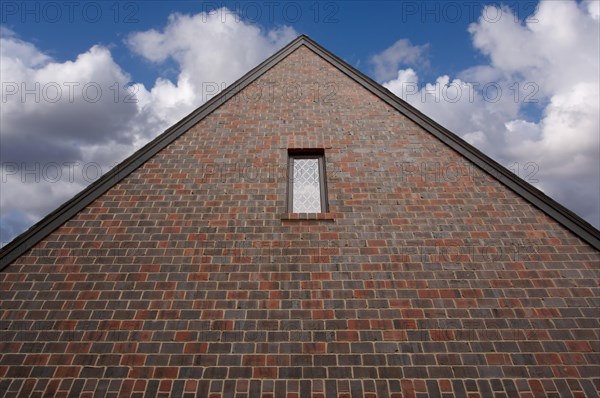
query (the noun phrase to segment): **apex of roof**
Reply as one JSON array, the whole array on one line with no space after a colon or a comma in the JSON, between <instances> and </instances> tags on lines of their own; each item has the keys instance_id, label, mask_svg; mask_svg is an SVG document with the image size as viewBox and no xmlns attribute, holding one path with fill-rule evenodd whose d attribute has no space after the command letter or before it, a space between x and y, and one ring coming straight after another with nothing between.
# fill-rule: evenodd
<instances>
[{"instance_id":1,"label":"apex of roof","mask_svg":"<svg viewBox=\"0 0 600 398\"><path fill-rule=\"evenodd\" d=\"M302 34L276 53L251 70L226 89L179 121L86 188L16 238L0 250L0 270L6 268L9 264L100 196L216 109L301 46L305 46L337 68L346 75L454 150L459 153L538 208L596 249L600 251L600 231L577 215L514 174L498 163L397 96L332 53L322 47L306 35Z\"/></svg>"}]
</instances>

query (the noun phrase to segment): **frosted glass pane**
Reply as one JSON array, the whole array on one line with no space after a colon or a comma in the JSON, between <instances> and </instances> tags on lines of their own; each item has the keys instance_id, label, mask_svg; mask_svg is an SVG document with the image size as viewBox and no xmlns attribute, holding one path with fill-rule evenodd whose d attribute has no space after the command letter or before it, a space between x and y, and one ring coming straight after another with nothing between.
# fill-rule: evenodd
<instances>
[{"instance_id":1,"label":"frosted glass pane","mask_svg":"<svg viewBox=\"0 0 600 398\"><path fill-rule=\"evenodd\" d=\"M293 213L321 213L321 201L318 159L294 159L293 190Z\"/></svg>"}]
</instances>

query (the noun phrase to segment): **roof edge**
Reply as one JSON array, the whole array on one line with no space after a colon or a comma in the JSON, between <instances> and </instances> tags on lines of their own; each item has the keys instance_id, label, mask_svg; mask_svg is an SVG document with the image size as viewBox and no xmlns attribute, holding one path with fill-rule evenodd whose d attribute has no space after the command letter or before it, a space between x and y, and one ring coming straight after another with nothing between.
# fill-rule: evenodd
<instances>
[{"instance_id":1,"label":"roof edge","mask_svg":"<svg viewBox=\"0 0 600 398\"><path fill-rule=\"evenodd\" d=\"M486 172L561 224L594 248L600 251L600 231L576 214L545 194L534 186L525 181L491 158L414 107L372 79L350 65L309 38L305 37L306 42L310 44L309 48L332 64L369 91L400 112L454 150L468 159Z\"/></svg>"},{"instance_id":2,"label":"roof edge","mask_svg":"<svg viewBox=\"0 0 600 398\"><path fill-rule=\"evenodd\" d=\"M29 228L0 249L0 272L17 258L103 194L159 152L220 106L238 93L303 44L309 38L304 35L300 35L284 47L245 74L217 95L173 125L121 162L111 170Z\"/></svg>"},{"instance_id":3,"label":"roof edge","mask_svg":"<svg viewBox=\"0 0 600 398\"><path fill-rule=\"evenodd\" d=\"M561 224L597 250L600 250L600 231L580 217L510 171L394 94L338 57L322 47L304 34L294 39L287 45L248 72L220 93L159 135L116 166L107 173L0 249L0 272L17 258L103 194L179 137L225 102L230 99L303 44L372 93L466 158Z\"/></svg>"}]
</instances>

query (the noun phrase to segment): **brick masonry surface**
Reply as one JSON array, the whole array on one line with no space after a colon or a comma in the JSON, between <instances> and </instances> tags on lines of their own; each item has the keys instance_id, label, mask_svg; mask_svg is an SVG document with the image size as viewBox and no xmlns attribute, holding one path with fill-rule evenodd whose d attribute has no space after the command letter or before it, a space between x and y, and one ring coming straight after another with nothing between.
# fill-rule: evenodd
<instances>
[{"instance_id":1,"label":"brick masonry surface","mask_svg":"<svg viewBox=\"0 0 600 398\"><path fill-rule=\"evenodd\" d=\"M600 253L410 121L303 45L34 247L0 273L0 396L112 397L125 396L274 397L596 397L600 386L598 272ZM325 148L330 215L308 219L286 213L286 164L288 148Z\"/></svg>"}]
</instances>

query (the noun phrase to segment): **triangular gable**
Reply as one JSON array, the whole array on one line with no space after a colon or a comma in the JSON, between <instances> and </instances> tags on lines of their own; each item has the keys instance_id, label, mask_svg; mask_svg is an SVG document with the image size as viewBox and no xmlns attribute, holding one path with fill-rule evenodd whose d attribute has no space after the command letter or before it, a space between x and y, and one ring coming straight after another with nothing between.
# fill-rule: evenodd
<instances>
[{"instance_id":1,"label":"triangular gable","mask_svg":"<svg viewBox=\"0 0 600 398\"><path fill-rule=\"evenodd\" d=\"M370 92L499 181L555 220L596 249L600 251L600 231L572 212L498 163L385 88L322 47L305 35L300 35L285 47L254 68L222 92L188 115L112 169L106 174L20 235L0 250L0 271L103 194L215 110L265 73L301 46L305 46L338 69Z\"/></svg>"}]
</instances>

